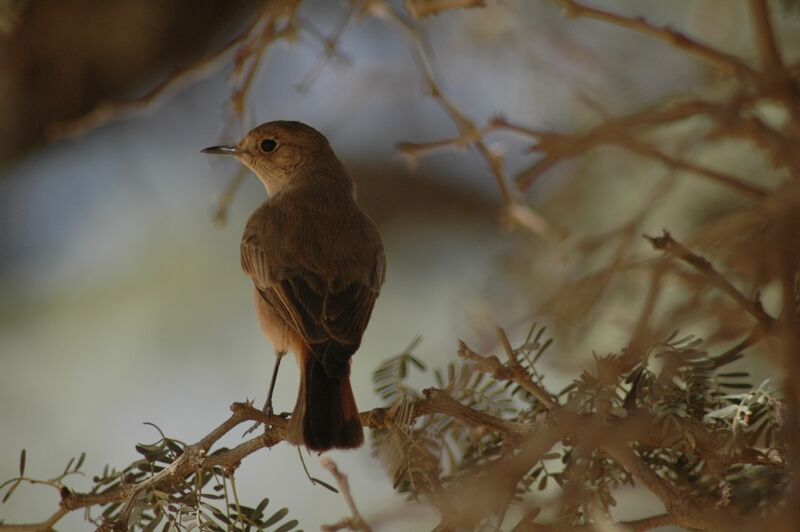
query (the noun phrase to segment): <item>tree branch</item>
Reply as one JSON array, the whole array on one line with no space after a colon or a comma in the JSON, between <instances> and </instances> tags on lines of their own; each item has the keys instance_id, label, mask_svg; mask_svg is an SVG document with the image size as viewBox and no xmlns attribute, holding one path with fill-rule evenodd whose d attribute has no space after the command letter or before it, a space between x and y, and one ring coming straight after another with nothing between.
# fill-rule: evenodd
<instances>
[{"instance_id":1,"label":"tree branch","mask_svg":"<svg viewBox=\"0 0 800 532\"><path fill-rule=\"evenodd\" d=\"M654 248L676 257L688 264L700 273L708 282L728 295L743 309L747 312L770 334L776 334L776 320L766 312L758 299L751 299L747 297L740 291L726 278L716 270L708 260L694 253L678 242L674 240L668 232L664 231L663 235L659 237L644 236Z\"/></svg>"},{"instance_id":2,"label":"tree branch","mask_svg":"<svg viewBox=\"0 0 800 532\"><path fill-rule=\"evenodd\" d=\"M749 0L748 4L754 27L756 45L761 61L762 67L766 73L783 73L784 68L782 59L776 39L771 19L769 6L767 0Z\"/></svg>"},{"instance_id":3,"label":"tree branch","mask_svg":"<svg viewBox=\"0 0 800 532\"><path fill-rule=\"evenodd\" d=\"M477 370L492 376L497 380L514 382L529 393L551 411L555 409L557 405L548 392L532 380L529 374L519 363L515 354L511 348L503 328L498 328L497 333L509 361L506 365L502 364L497 357L493 355L483 356L476 353L463 342L459 340L458 356L463 359L475 362Z\"/></svg>"},{"instance_id":4,"label":"tree branch","mask_svg":"<svg viewBox=\"0 0 800 532\"><path fill-rule=\"evenodd\" d=\"M758 78L758 73L744 63L740 59L694 39L670 27L656 27L641 17L628 17L586 5L575 0L554 0L564 7L569 17L587 17L631 30L663 41L677 49L690 54L724 71L735 75L747 81L753 81Z\"/></svg>"},{"instance_id":5,"label":"tree branch","mask_svg":"<svg viewBox=\"0 0 800 532\"><path fill-rule=\"evenodd\" d=\"M335 532L341 530L349 530L367 532L373 531L360 514L357 508L351 492L347 476L340 471L334 461L328 458L324 458L320 460L321 465L329 471L336 481L340 491L344 497L351 514L350 518L346 518L333 525L323 525L321 529L325 532Z\"/></svg>"}]
</instances>

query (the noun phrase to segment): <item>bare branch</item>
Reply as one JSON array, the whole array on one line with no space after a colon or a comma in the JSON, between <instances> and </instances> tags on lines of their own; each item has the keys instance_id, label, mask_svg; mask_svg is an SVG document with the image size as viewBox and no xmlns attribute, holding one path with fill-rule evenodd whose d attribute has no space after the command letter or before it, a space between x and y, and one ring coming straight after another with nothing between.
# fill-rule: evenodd
<instances>
[{"instance_id":1,"label":"bare branch","mask_svg":"<svg viewBox=\"0 0 800 532\"><path fill-rule=\"evenodd\" d=\"M703 275L709 283L726 293L743 309L756 319L767 332L771 334L775 333L776 320L766 312L758 299L752 300L740 292L730 281L717 271L707 259L693 253L683 245L673 239L669 233L665 231L661 237L646 237L654 248L676 257L688 264Z\"/></svg>"},{"instance_id":2,"label":"bare branch","mask_svg":"<svg viewBox=\"0 0 800 532\"><path fill-rule=\"evenodd\" d=\"M414 18L420 19L440 14L446 11L458 9L469 9L481 7L485 7L485 0L406 0L406 8Z\"/></svg>"},{"instance_id":3,"label":"bare branch","mask_svg":"<svg viewBox=\"0 0 800 532\"><path fill-rule=\"evenodd\" d=\"M748 183L718 171L670 156L646 144L628 138L615 141L616 144L638 154L658 160L669 167L689 172L724 185L741 194L756 200L762 199L770 193L768 189Z\"/></svg>"},{"instance_id":4,"label":"bare branch","mask_svg":"<svg viewBox=\"0 0 800 532\"><path fill-rule=\"evenodd\" d=\"M771 19L769 6L767 0L748 0L751 17L754 25L754 29L756 45L764 71L768 73L783 73L783 61L776 40L776 38Z\"/></svg>"},{"instance_id":5,"label":"bare branch","mask_svg":"<svg viewBox=\"0 0 800 532\"><path fill-rule=\"evenodd\" d=\"M333 525L324 525L320 528L326 532L335 532L339 530L349 530L367 532L373 531L360 514L357 508L351 492L347 476L340 471L334 461L329 458L324 458L320 460L320 464L329 471L336 481L340 491L345 499L351 514L350 518L346 518Z\"/></svg>"},{"instance_id":6,"label":"bare branch","mask_svg":"<svg viewBox=\"0 0 800 532\"><path fill-rule=\"evenodd\" d=\"M575 0L555 0L566 9L568 16L575 17L585 17L598 20L644 34L665 42L677 49L690 54L720 69L724 72L733 74L747 81L754 81L758 76L757 72L742 62L739 58L702 43L670 27L656 27L641 17L628 17L586 5Z\"/></svg>"}]
</instances>

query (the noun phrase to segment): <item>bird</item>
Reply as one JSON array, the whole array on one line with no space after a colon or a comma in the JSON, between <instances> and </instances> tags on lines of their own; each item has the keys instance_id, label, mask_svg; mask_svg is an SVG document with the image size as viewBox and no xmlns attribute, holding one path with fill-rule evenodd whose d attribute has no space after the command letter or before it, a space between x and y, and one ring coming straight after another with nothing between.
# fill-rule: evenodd
<instances>
[{"instance_id":1,"label":"bird","mask_svg":"<svg viewBox=\"0 0 800 532\"><path fill-rule=\"evenodd\" d=\"M261 330L272 345L276 358L264 408L268 420L272 413L272 397L281 360L287 352L293 353L301 373L298 397L287 427L286 440L295 445L321 452L333 449L353 449L361 446L365 437L350 382L352 358L358 349L384 281L386 262L382 240L375 223L357 204L355 183L324 135L309 125L296 121L277 120L265 123L251 130L235 145L214 146L203 149L203 153L234 157L257 176L266 189L267 199L248 219L240 242L241 267L252 281L256 313Z\"/></svg>"}]
</instances>

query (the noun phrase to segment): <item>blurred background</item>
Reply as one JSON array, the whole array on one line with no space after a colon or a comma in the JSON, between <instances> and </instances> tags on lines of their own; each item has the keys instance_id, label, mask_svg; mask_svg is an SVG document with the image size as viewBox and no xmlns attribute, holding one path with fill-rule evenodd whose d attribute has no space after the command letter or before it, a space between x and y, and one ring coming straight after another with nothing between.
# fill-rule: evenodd
<instances>
[{"instance_id":1,"label":"blurred background","mask_svg":"<svg viewBox=\"0 0 800 532\"><path fill-rule=\"evenodd\" d=\"M236 73L232 53L204 63L147 105L131 105L109 113L111 102L136 101L173 75L213 55L251 23L263 1L116 0L2 0L0 10L0 481L16 475L19 450L27 449L29 476L48 478L58 474L70 458L86 451L84 470L92 474L107 464L124 466L135 458L134 444L159 438L147 421L186 443L197 440L227 416L229 404L249 398L262 403L274 359L251 310L251 284L239 267L239 240L246 218L266 197L259 183L249 176L235 193L224 226L214 222L214 206L237 170L234 164L201 155L202 147L239 139L250 127L274 119L302 120L323 131L358 182L360 203L379 225L386 246L388 277L352 370L355 393L362 411L378 405L370 374L384 358L402 351L418 335L423 338L416 354L434 368L454 359L457 337L491 349L496 325L503 325L517 338L524 334L556 279L576 273L566 256L530 234L508 229L499 215L499 196L484 161L470 150L435 153L411 167L395 155L395 144L454 137L457 129L428 93L409 39L400 25L372 15L349 16L345 4L319 0L302 3L297 36L271 44L263 54L239 115L230 106ZM587 20L568 20L553 2L505 0L410 22L425 38L437 77L447 96L480 125L498 113L541 129L572 131L597 119L596 101L610 114L623 114L674 94L714 93L720 79L697 61L645 37ZM610 227L641 204L645 190L666 172L629 161L596 158L556 167L531 191L530 203L566 222L572 232ZM250 456L236 476L243 503L270 496L272 509L287 506L307 531L338 520L348 512L341 497L308 484L293 448L282 446ZM617 1L595 3L660 24L670 24L734 53L752 56L743 3L727 0ZM437 523L428 509L409 510L393 492L380 464L365 449L332 455L349 479L365 519L382 514L386 530L419 530ZM25 485L0 510L0 520L31 523L49 516L59 500L53 489ZM296 369L286 366L276 389L276 410L291 411L297 388ZM647 221L651 229L689 227L705 216L696 209L678 220L668 208ZM583 189L583 208L572 211L575 191L564 185L573 174L610 176L602 185ZM499 136L490 148L507 155L510 170L521 168L527 156L515 139ZM618 349L629 324L623 320L593 339L593 346ZM748 153L733 149L708 155L747 168L757 164ZM677 194L685 211L709 185L682 184ZM797 21L788 16L780 28L789 48L798 40ZM88 530L80 511L62 520L59 531ZM620 507L626 517L649 514L654 501ZM574 376L574 369L549 360L556 383ZM96 127L64 127L100 108ZM326 59L325 40L341 31L333 56ZM69 483L76 491L90 487L89 479L76 477ZM716 195L713 203L722 210L736 199ZM312 474L326 479L326 472L311 458ZM638 172L636 180L625 177L631 166Z\"/></svg>"}]
</instances>

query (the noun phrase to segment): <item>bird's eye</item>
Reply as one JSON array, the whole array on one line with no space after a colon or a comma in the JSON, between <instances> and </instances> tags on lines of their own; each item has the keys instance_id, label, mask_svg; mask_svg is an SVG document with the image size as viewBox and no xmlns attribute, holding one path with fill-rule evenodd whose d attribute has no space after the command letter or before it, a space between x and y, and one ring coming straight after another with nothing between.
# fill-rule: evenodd
<instances>
[{"instance_id":1,"label":"bird's eye","mask_svg":"<svg viewBox=\"0 0 800 532\"><path fill-rule=\"evenodd\" d=\"M269 153L276 149L278 143L273 139L266 139L261 141L260 146L261 151L265 153Z\"/></svg>"}]
</instances>

